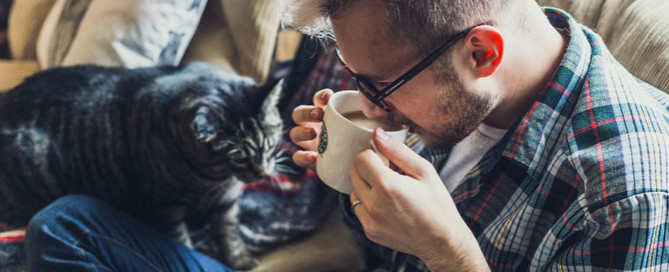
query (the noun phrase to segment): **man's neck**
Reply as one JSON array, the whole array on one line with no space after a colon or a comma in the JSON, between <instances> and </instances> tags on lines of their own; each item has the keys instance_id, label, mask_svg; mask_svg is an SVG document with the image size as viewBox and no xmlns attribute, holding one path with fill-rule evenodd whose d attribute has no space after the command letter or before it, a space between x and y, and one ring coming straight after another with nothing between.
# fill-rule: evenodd
<instances>
[{"instance_id":1,"label":"man's neck","mask_svg":"<svg viewBox=\"0 0 669 272\"><path fill-rule=\"evenodd\" d=\"M568 38L562 35L547 21L543 21L540 25L533 30L531 35L513 36L509 41L506 47L506 64L500 70L502 92L506 94L502 99L499 104L484 121L488 125L499 128L510 128L529 108L532 104L545 89L554 76L563 58L566 47L568 43Z\"/></svg>"}]
</instances>

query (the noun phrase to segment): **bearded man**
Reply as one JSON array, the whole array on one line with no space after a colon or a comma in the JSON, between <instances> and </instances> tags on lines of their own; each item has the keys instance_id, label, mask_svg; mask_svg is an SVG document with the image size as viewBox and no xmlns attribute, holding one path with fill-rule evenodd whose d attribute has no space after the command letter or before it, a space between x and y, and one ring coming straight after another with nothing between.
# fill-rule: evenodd
<instances>
[{"instance_id":1,"label":"bearded man","mask_svg":"<svg viewBox=\"0 0 669 272\"><path fill-rule=\"evenodd\" d=\"M291 4L285 23L308 34L334 38L340 58L355 79L364 114L370 118L382 118L408 125L428 147L449 149L446 164L437 168L379 128L374 131L375 145L401 172L386 167L372 149L360 152L348 176L354 191L340 208L374 261L369 268L381 271L549 271L558 270L580 271L601 270L629 271L669 270L669 246L666 235L669 224L669 96L634 77L613 58L600 37L559 9L541 8L531 0L302 0ZM299 125L291 130L291 140L306 150L294 153L293 161L300 166L315 170L317 142L324 109L332 90L323 90L314 95L314 105L296 107L292 118Z\"/></svg>"}]
</instances>

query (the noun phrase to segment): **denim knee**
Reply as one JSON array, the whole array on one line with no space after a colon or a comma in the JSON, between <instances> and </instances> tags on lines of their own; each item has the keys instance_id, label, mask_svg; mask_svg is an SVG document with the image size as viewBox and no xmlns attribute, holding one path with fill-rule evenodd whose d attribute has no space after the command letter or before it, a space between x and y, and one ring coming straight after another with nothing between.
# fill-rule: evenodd
<instances>
[{"instance_id":1,"label":"denim knee","mask_svg":"<svg viewBox=\"0 0 669 272\"><path fill-rule=\"evenodd\" d=\"M95 209L99 205L102 203L101 201L89 196L79 195L67 195L56 200L41 210L31 218L26 229L26 234L27 238L37 236L43 230L43 226L48 226L53 229L60 229L60 225L69 220L62 220L75 218L79 219L87 214L87 210Z\"/></svg>"}]
</instances>

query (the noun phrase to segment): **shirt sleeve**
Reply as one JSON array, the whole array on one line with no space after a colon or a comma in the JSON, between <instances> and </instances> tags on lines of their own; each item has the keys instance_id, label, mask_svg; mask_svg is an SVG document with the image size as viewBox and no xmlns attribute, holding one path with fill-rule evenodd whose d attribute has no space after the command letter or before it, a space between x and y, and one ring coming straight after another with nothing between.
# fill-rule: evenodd
<instances>
[{"instance_id":1,"label":"shirt sleeve","mask_svg":"<svg viewBox=\"0 0 669 272\"><path fill-rule=\"evenodd\" d=\"M638 194L615 202L607 206L597 209L588 216L580 231L576 231L566 239L549 265L547 271L669 271L669 193L664 192Z\"/></svg>"}]
</instances>

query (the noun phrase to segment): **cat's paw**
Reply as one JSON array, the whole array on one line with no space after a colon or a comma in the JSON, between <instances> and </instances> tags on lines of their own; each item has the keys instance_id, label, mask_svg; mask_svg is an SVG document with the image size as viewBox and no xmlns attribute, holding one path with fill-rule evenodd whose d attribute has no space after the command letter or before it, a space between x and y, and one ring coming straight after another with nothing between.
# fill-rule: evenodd
<instances>
[{"instance_id":1,"label":"cat's paw","mask_svg":"<svg viewBox=\"0 0 669 272\"><path fill-rule=\"evenodd\" d=\"M251 255L243 255L241 256L226 256L225 259L227 259L223 262L225 263L232 269L236 271L245 271L250 270L256 267L259 263L258 259L254 257Z\"/></svg>"}]
</instances>

